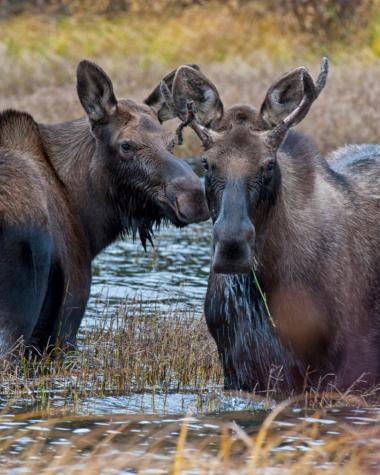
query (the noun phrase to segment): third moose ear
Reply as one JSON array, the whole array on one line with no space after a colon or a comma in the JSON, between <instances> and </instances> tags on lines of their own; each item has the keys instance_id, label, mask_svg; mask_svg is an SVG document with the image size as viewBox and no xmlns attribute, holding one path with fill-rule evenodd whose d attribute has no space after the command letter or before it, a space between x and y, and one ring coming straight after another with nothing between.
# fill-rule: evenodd
<instances>
[{"instance_id":1,"label":"third moose ear","mask_svg":"<svg viewBox=\"0 0 380 475\"><path fill-rule=\"evenodd\" d=\"M151 107L156 113L158 118L161 123L171 119L177 117L177 113L176 112L168 101L162 91L163 85L172 95L173 82L176 74L179 68L176 69L167 74L162 80L149 95L144 101L144 103ZM199 70L198 66L194 64L187 66L195 70Z\"/></svg>"},{"instance_id":2,"label":"third moose ear","mask_svg":"<svg viewBox=\"0 0 380 475\"><path fill-rule=\"evenodd\" d=\"M268 90L260 111L263 119L270 127L276 126L300 104L305 92L305 86L308 80L312 80L307 70L303 67L299 67L285 74L272 84Z\"/></svg>"},{"instance_id":3,"label":"third moose ear","mask_svg":"<svg viewBox=\"0 0 380 475\"><path fill-rule=\"evenodd\" d=\"M213 121L219 120L223 114L223 104L221 100L217 89L213 83L198 69L187 66L181 66L176 73L173 82L172 93L174 106L178 113L179 117L186 117L187 103L192 102L194 107L194 114L197 122L203 126L210 127Z\"/></svg>"},{"instance_id":4,"label":"third moose ear","mask_svg":"<svg viewBox=\"0 0 380 475\"><path fill-rule=\"evenodd\" d=\"M291 114L298 108L306 96L307 99L307 105L301 108L299 112L292 122L292 126L296 125L305 117L309 110L312 103L318 96L324 87L326 83L328 72L328 62L327 58L323 58L321 64L320 73L315 84L310 74L305 67L301 67L294 69L280 77L268 90L260 111L262 117L267 124L271 128L276 126Z\"/></svg>"},{"instance_id":5,"label":"third moose ear","mask_svg":"<svg viewBox=\"0 0 380 475\"><path fill-rule=\"evenodd\" d=\"M325 86L328 73L328 62L327 58L323 58L321 63L320 72L315 83L306 69L302 67L294 70L284 75L269 89L261 109L261 115L268 125L269 130L267 133L266 142L271 148L275 148L279 147L286 134L287 130L301 122L308 112L311 106Z\"/></svg>"}]
</instances>

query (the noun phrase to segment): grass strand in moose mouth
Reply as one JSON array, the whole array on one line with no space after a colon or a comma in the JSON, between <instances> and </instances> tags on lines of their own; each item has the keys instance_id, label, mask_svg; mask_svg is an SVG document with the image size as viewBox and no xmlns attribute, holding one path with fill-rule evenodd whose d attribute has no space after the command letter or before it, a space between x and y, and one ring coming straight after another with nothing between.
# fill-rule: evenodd
<instances>
[{"instance_id":1,"label":"grass strand in moose mouth","mask_svg":"<svg viewBox=\"0 0 380 475\"><path fill-rule=\"evenodd\" d=\"M252 273L255 283L256 287L258 290L264 304L267 315L273 327L276 327L276 325L274 321L268 306L266 296L261 287L254 269L252 267Z\"/></svg>"}]
</instances>

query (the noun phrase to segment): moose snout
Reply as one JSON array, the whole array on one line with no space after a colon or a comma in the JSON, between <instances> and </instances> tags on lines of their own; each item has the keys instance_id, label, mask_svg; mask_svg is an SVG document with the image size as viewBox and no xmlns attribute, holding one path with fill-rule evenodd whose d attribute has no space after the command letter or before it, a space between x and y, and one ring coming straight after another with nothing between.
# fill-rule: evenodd
<instances>
[{"instance_id":1,"label":"moose snout","mask_svg":"<svg viewBox=\"0 0 380 475\"><path fill-rule=\"evenodd\" d=\"M178 215L181 220L187 223L195 223L204 221L209 218L209 212L203 189L193 189L195 190L183 191L177 193L176 198L176 207Z\"/></svg>"},{"instance_id":2,"label":"moose snout","mask_svg":"<svg viewBox=\"0 0 380 475\"><path fill-rule=\"evenodd\" d=\"M217 273L230 274L248 273L252 269L253 261L253 250L255 242L255 230L253 225L248 219L237 229L228 229L223 222L221 223L216 222L214 226L214 255L212 265L213 271Z\"/></svg>"},{"instance_id":3,"label":"moose snout","mask_svg":"<svg viewBox=\"0 0 380 475\"><path fill-rule=\"evenodd\" d=\"M210 216L204 189L200 180L187 164L183 162L182 167L182 173L178 176L170 181L166 188L166 196L179 221L184 224L196 223L207 220Z\"/></svg>"},{"instance_id":4,"label":"moose snout","mask_svg":"<svg viewBox=\"0 0 380 475\"><path fill-rule=\"evenodd\" d=\"M204 188L199 178L188 164L184 160L180 160L169 154L161 157L162 163L162 175L164 179L164 191L160 199L165 214L172 222L178 226L182 226L207 220L210 216L206 198Z\"/></svg>"}]
</instances>

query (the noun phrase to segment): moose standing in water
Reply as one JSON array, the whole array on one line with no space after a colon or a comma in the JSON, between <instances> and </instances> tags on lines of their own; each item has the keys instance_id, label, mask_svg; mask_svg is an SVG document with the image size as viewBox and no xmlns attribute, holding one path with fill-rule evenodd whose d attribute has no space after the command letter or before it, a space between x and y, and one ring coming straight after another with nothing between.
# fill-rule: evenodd
<instances>
[{"instance_id":1,"label":"moose standing in water","mask_svg":"<svg viewBox=\"0 0 380 475\"><path fill-rule=\"evenodd\" d=\"M288 72L270 87L259 111L247 105L234 106L225 110L215 86L196 68L182 66L165 78L159 89L169 111L194 128L206 150L203 160L206 171L206 192L213 223L213 253L205 309L208 327L216 342L224 370L225 387L230 389L263 390L273 386L286 391L333 384L339 388L347 388L357 382L367 386L380 381L380 145L346 146L324 159L309 138L289 129L302 121L325 85L328 69L328 60L324 58L316 84L305 68L301 67Z\"/></svg>"},{"instance_id":2,"label":"moose standing in water","mask_svg":"<svg viewBox=\"0 0 380 475\"><path fill-rule=\"evenodd\" d=\"M91 279L91 260L122 233L139 233L143 245L150 240L153 226L166 219L178 226L207 219L209 215L201 183L188 165L171 154L172 141L161 125L161 120L149 105L137 103L131 100L116 100L110 79L97 65L83 60L77 68L77 88L80 101L88 118L54 125L37 124L29 114L11 110L0 113L0 354L7 352L19 337L23 336L27 344L41 351L48 345L73 345L89 295Z\"/></svg>"}]
</instances>

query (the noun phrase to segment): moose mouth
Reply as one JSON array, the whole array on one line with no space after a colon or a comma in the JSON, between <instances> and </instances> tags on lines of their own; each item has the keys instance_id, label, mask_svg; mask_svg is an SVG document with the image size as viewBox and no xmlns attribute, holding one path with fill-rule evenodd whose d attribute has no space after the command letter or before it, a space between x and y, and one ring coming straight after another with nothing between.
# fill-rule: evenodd
<instances>
[{"instance_id":1,"label":"moose mouth","mask_svg":"<svg viewBox=\"0 0 380 475\"><path fill-rule=\"evenodd\" d=\"M166 199L159 199L159 206L161 211L162 217L168 219L171 223L177 227L184 227L192 222L182 213L177 204L177 200L173 203Z\"/></svg>"},{"instance_id":2,"label":"moose mouth","mask_svg":"<svg viewBox=\"0 0 380 475\"><path fill-rule=\"evenodd\" d=\"M182 193L170 199L166 197L159 198L159 205L165 218L169 219L176 227L183 227L189 224L201 222L207 220L209 217L208 209L203 198L203 194L194 194L190 195L187 193Z\"/></svg>"}]
</instances>

